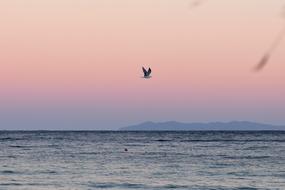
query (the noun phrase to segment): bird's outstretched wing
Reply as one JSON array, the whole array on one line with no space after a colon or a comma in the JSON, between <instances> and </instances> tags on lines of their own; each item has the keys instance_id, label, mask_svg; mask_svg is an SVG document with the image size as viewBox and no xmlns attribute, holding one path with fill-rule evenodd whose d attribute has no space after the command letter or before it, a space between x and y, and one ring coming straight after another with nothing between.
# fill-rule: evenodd
<instances>
[{"instance_id":1,"label":"bird's outstretched wing","mask_svg":"<svg viewBox=\"0 0 285 190\"><path fill-rule=\"evenodd\" d=\"M143 73L144 71L144 76L147 76L148 72L144 67L142 67Z\"/></svg>"},{"instance_id":2,"label":"bird's outstretched wing","mask_svg":"<svg viewBox=\"0 0 285 190\"><path fill-rule=\"evenodd\" d=\"M149 77L149 75L150 75L152 71L150 67L147 73Z\"/></svg>"}]
</instances>

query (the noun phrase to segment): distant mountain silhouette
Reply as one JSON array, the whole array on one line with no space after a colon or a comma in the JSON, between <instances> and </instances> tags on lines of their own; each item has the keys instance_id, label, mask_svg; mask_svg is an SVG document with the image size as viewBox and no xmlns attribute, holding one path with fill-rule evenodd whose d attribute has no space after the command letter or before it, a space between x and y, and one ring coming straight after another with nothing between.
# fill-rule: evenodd
<instances>
[{"instance_id":1,"label":"distant mountain silhouette","mask_svg":"<svg viewBox=\"0 0 285 190\"><path fill-rule=\"evenodd\" d=\"M151 122L147 122L137 125L130 126L121 128L120 130L127 131L193 131L199 131L199 130L203 131L208 130L206 131L216 130L214 131L221 130L241 131L262 130L276 130L285 131L285 126L278 126L274 125L257 123L244 121L222 122L200 123L183 123L172 121L168 121L170 122L163 122L157 123Z\"/></svg>"}]
</instances>

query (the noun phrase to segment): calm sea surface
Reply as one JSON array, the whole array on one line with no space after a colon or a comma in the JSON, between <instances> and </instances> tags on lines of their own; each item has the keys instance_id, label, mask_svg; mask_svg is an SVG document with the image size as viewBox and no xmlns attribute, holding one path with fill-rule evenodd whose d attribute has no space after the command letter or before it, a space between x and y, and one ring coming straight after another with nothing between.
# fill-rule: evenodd
<instances>
[{"instance_id":1,"label":"calm sea surface","mask_svg":"<svg viewBox=\"0 0 285 190\"><path fill-rule=\"evenodd\" d=\"M22 132L9 132L1 131L0 136L0 190L75 190L110 189L115 190L120 189L148 189L161 190L165 189L226 190L285 189L285 132Z\"/></svg>"}]
</instances>

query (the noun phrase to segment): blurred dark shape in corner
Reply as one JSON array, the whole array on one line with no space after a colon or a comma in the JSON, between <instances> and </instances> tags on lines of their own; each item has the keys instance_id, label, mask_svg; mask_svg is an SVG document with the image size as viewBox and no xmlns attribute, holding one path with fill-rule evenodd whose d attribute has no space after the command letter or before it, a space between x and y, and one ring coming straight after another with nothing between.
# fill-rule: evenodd
<instances>
[{"instance_id":1,"label":"blurred dark shape in corner","mask_svg":"<svg viewBox=\"0 0 285 190\"><path fill-rule=\"evenodd\" d=\"M285 24L283 28L281 31L280 31L267 51L263 56L256 66L255 65L254 71L261 71L267 64L271 56L275 51L278 47L282 41L285 35ZM283 6L282 16L285 20L285 6Z\"/></svg>"},{"instance_id":2,"label":"blurred dark shape in corner","mask_svg":"<svg viewBox=\"0 0 285 190\"><path fill-rule=\"evenodd\" d=\"M285 3L282 8L281 16L284 18L285 18Z\"/></svg>"},{"instance_id":3,"label":"blurred dark shape in corner","mask_svg":"<svg viewBox=\"0 0 285 190\"><path fill-rule=\"evenodd\" d=\"M255 71L257 72L261 70L265 67L268 62L270 58L270 54L268 53L266 53L258 63L255 67L254 70Z\"/></svg>"},{"instance_id":4,"label":"blurred dark shape in corner","mask_svg":"<svg viewBox=\"0 0 285 190\"><path fill-rule=\"evenodd\" d=\"M192 9L202 5L205 1L208 1L206 0L193 0L195 1L191 1L189 5L189 8Z\"/></svg>"}]
</instances>

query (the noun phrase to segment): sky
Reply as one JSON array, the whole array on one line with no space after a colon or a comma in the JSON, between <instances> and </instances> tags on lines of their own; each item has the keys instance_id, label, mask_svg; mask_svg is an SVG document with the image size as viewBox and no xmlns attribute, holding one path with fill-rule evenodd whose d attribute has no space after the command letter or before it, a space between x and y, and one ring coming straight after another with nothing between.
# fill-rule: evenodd
<instances>
[{"instance_id":1,"label":"sky","mask_svg":"<svg viewBox=\"0 0 285 190\"><path fill-rule=\"evenodd\" d=\"M252 70L260 58L270 46L274 38L285 27L285 18L281 15L285 4L285 0L211 0L205 1L195 8L191 8L191 0L22 0L1 0L0 5L0 129L26 129L63 130L67 129L80 130L114 129L147 121L161 122L165 121L200 122L243 120L281 125L285 123L285 73L285 39L274 52L269 63L262 71L257 73ZM142 79L142 66L151 67L153 71L152 78L147 80Z\"/></svg>"}]
</instances>

